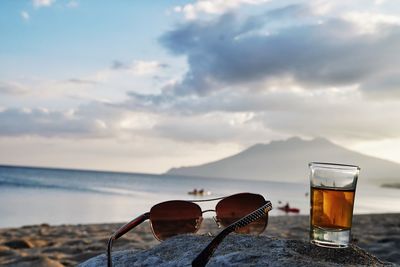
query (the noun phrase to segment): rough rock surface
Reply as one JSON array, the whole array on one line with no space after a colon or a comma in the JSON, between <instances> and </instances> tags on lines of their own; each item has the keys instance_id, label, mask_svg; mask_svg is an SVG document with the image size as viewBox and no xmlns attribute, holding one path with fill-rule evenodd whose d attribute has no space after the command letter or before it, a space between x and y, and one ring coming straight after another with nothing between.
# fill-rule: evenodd
<instances>
[{"instance_id":1,"label":"rough rock surface","mask_svg":"<svg viewBox=\"0 0 400 267\"><path fill-rule=\"evenodd\" d=\"M22 239L18 239L16 240L12 240L4 243L2 244L10 248L17 249L33 248L35 246L28 240Z\"/></svg>"},{"instance_id":2,"label":"rough rock surface","mask_svg":"<svg viewBox=\"0 0 400 267\"><path fill-rule=\"evenodd\" d=\"M240 235L232 234L222 242L209 262L207 266L397 266L391 263L386 263L356 246L345 249L327 249L314 246L305 241L299 240L287 240L273 238L265 236L260 236L256 237L247 235ZM197 255L212 239L212 237L206 236L185 235L172 238L148 250L127 251L119 251L113 252L113 260L114 266L190 266L192 261ZM78 266L82 267L106 266L106 256L103 254L86 261Z\"/></svg>"}]
</instances>

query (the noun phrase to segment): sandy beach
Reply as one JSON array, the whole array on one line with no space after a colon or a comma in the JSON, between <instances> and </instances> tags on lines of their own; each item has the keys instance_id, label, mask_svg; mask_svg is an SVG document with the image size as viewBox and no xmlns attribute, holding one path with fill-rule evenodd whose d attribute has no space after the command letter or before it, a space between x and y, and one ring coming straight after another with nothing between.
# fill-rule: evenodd
<instances>
[{"instance_id":1,"label":"sandy beach","mask_svg":"<svg viewBox=\"0 0 400 267\"><path fill-rule=\"evenodd\" d=\"M6 228L0 229L0 266L73 266L94 256L104 253L109 235L122 224L115 224L58 225L54 226L46 224L41 225L25 226L17 228ZM400 264L400 214L375 214L371 215L355 215L353 222L353 235L354 243L382 260ZM308 216L276 216L270 217L267 229L263 234L280 238L308 240ZM157 245L158 241L154 239L148 223L144 223L119 240L115 244L115 250L136 249L145 249ZM205 220L198 234L215 233L220 230L212 220Z\"/></svg>"}]
</instances>

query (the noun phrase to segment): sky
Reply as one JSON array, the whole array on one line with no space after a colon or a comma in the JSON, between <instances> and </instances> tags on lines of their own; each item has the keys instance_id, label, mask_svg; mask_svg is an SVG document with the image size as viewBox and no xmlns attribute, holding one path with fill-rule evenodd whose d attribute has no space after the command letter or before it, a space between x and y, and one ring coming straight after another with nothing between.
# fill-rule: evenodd
<instances>
[{"instance_id":1,"label":"sky","mask_svg":"<svg viewBox=\"0 0 400 267\"><path fill-rule=\"evenodd\" d=\"M235 154L252 145L298 136L307 139L323 137L335 143L365 154L400 162L400 4L397 0L311 1L242 0L152 1L38 0L12 1L0 1L0 164L24 165L154 173L162 173L173 167L201 164Z\"/></svg>"}]
</instances>

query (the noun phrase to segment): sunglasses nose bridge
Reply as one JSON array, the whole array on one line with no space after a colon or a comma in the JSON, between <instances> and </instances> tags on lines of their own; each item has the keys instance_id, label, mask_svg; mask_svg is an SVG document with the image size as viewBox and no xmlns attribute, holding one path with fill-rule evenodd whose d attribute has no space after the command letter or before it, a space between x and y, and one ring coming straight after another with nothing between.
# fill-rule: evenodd
<instances>
[{"instance_id":1,"label":"sunglasses nose bridge","mask_svg":"<svg viewBox=\"0 0 400 267\"><path fill-rule=\"evenodd\" d=\"M218 228L221 228L221 225L219 219L215 216L212 217L215 223L217 224ZM202 211L202 215L203 214L207 212L212 212L216 213L216 210L212 209L210 209L208 210Z\"/></svg>"},{"instance_id":2,"label":"sunglasses nose bridge","mask_svg":"<svg viewBox=\"0 0 400 267\"><path fill-rule=\"evenodd\" d=\"M217 212L215 211L217 210L210 209L202 211L202 215L203 214L207 212Z\"/></svg>"}]
</instances>

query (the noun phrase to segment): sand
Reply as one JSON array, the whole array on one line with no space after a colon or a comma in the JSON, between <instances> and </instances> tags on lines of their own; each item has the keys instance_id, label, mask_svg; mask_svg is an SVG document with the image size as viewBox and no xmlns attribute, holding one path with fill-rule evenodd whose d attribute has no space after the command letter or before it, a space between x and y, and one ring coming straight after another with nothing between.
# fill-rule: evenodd
<instances>
[{"instance_id":1,"label":"sand","mask_svg":"<svg viewBox=\"0 0 400 267\"><path fill-rule=\"evenodd\" d=\"M38 225L0 229L0 266L73 266L90 258L105 252L107 240L110 234L122 224L55 225L42 224ZM354 243L382 260L400 264L400 214L376 214L372 215L358 215L354 217L352 230ZM308 240L309 216L279 216L270 218L267 230L262 234L279 238ZM114 250L135 249L146 249L154 246L159 243L153 236L147 222L136 228L115 243ZM199 233L202 234L219 232L219 229L211 219L204 221Z\"/></svg>"}]
</instances>

